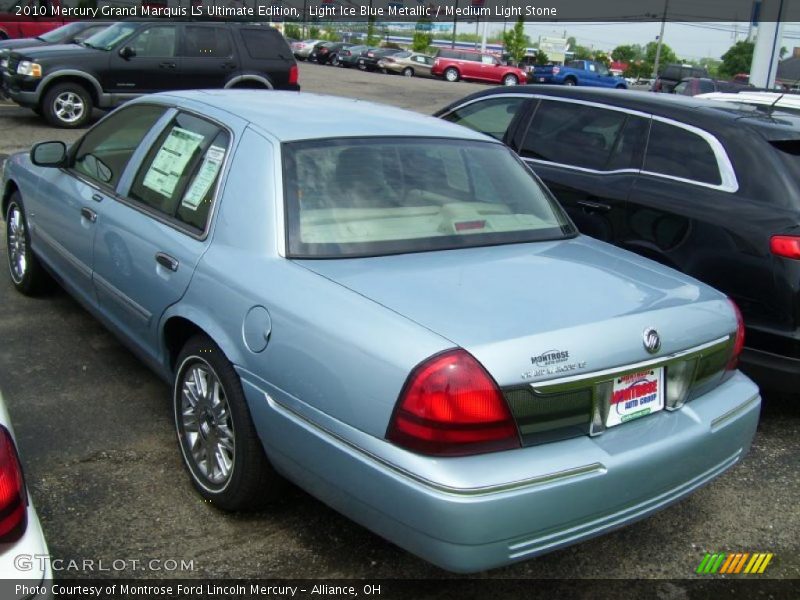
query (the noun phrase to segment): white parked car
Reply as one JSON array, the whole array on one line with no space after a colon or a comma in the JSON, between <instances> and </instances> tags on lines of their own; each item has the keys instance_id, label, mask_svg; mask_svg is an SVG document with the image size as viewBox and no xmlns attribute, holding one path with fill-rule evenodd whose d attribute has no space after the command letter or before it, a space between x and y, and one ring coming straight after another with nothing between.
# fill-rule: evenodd
<instances>
[{"instance_id":1,"label":"white parked car","mask_svg":"<svg viewBox=\"0 0 800 600\"><path fill-rule=\"evenodd\" d=\"M0 598L19 600L44 600L52 598L52 588L46 584L53 579L48 550L36 511L29 496L16 447L15 439L9 416L0 392ZM18 584L24 586L20 590Z\"/></svg>"},{"instance_id":2,"label":"white parked car","mask_svg":"<svg viewBox=\"0 0 800 600\"><path fill-rule=\"evenodd\" d=\"M700 94L694 97L712 100L742 104L759 107L765 110L774 105L775 110L782 112L800 115L800 95L780 92L746 92L732 93L712 92L710 93Z\"/></svg>"}]
</instances>

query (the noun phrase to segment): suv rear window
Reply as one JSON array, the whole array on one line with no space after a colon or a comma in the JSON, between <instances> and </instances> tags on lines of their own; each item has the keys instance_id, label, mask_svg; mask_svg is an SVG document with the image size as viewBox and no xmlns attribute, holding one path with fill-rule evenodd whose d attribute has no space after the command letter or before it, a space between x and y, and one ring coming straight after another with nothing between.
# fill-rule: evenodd
<instances>
[{"instance_id":1,"label":"suv rear window","mask_svg":"<svg viewBox=\"0 0 800 600\"><path fill-rule=\"evenodd\" d=\"M215 57L226 58L232 56L233 52L233 48L229 32L226 28L190 25L186 25L184 33L184 43L183 56L190 57Z\"/></svg>"},{"instance_id":2,"label":"suv rear window","mask_svg":"<svg viewBox=\"0 0 800 600\"><path fill-rule=\"evenodd\" d=\"M241 35L246 49L251 58L256 59L272 59L281 58L289 56L291 52L284 37L277 31L270 29L245 28L240 30Z\"/></svg>"}]
</instances>

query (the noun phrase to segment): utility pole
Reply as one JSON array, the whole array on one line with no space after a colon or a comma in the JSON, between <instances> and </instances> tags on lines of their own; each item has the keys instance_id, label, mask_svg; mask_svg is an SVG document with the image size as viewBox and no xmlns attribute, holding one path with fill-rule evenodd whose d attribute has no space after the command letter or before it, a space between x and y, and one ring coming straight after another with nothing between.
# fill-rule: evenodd
<instances>
[{"instance_id":1,"label":"utility pole","mask_svg":"<svg viewBox=\"0 0 800 600\"><path fill-rule=\"evenodd\" d=\"M668 10L669 0L665 0L665 4L664 11L661 23L660 33L657 44L656 53L652 78L655 79L658 77L658 72L665 28Z\"/></svg>"},{"instance_id":2,"label":"utility pole","mask_svg":"<svg viewBox=\"0 0 800 600\"><path fill-rule=\"evenodd\" d=\"M456 37L457 23L458 4L460 3L456 0L453 23L453 27L452 38L451 48L455 48Z\"/></svg>"},{"instance_id":3,"label":"utility pole","mask_svg":"<svg viewBox=\"0 0 800 600\"><path fill-rule=\"evenodd\" d=\"M483 23L481 45L481 51L486 52L488 32L488 21L485 20Z\"/></svg>"}]
</instances>

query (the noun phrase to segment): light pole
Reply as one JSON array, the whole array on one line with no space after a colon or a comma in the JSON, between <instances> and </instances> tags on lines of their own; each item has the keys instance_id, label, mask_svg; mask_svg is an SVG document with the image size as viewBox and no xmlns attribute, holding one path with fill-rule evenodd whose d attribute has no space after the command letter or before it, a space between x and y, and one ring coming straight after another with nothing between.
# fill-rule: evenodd
<instances>
[{"instance_id":1,"label":"light pole","mask_svg":"<svg viewBox=\"0 0 800 600\"><path fill-rule=\"evenodd\" d=\"M651 77L655 80L658 76L658 72L662 47L669 2L669 0L665 0L664 12L661 23L660 33L657 44L653 72Z\"/></svg>"}]
</instances>

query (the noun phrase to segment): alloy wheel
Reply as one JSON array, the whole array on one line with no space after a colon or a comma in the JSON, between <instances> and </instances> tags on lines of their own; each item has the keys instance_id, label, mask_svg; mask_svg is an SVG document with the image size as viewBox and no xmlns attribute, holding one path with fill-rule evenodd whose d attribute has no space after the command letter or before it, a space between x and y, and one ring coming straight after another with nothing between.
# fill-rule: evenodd
<instances>
[{"instance_id":1,"label":"alloy wheel","mask_svg":"<svg viewBox=\"0 0 800 600\"><path fill-rule=\"evenodd\" d=\"M184 369L181 384L181 397L180 436L187 460L192 463L193 470L214 487L224 487L231 477L235 456L235 441L233 423L230 409L224 389L217 376L208 364L201 360L197 360Z\"/></svg>"},{"instance_id":2,"label":"alloy wheel","mask_svg":"<svg viewBox=\"0 0 800 600\"><path fill-rule=\"evenodd\" d=\"M55 97L54 104L54 112L60 121L67 123L73 123L80 120L83 116L86 109L82 98L74 92L70 91L65 91Z\"/></svg>"},{"instance_id":3,"label":"alloy wheel","mask_svg":"<svg viewBox=\"0 0 800 600\"><path fill-rule=\"evenodd\" d=\"M24 219L20 207L16 204L12 204L9 210L8 217L7 245L8 249L8 257L11 276L14 282L18 284L22 281L25 276L27 269L27 252L26 233Z\"/></svg>"}]
</instances>

